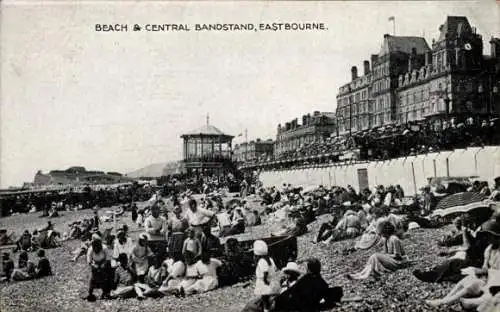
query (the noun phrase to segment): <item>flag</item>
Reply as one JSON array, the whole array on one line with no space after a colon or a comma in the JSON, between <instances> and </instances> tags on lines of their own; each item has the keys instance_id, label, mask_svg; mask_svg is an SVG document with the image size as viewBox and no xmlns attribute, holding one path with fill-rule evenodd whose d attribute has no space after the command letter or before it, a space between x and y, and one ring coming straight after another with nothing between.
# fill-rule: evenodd
<instances>
[{"instance_id":1,"label":"flag","mask_svg":"<svg viewBox=\"0 0 500 312\"><path fill-rule=\"evenodd\" d=\"M394 16L390 16L388 19L389 23L391 21L395 21L395 17Z\"/></svg>"}]
</instances>

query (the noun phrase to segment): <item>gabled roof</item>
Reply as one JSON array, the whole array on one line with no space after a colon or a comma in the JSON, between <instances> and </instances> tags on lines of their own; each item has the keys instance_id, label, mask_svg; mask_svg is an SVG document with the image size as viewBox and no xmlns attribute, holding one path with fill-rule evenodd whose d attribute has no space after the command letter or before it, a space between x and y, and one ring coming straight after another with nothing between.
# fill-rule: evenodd
<instances>
[{"instance_id":1,"label":"gabled roof","mask_svg":"<svg viewBox=\"0 0 500 312\"><path fill-rule=\"evenodd\" d=\"M204 125L204 126L188 132L182 135L181 137L186 136L200 135L213 136L229 136L230 138L230 135L225 134L220 130L214 126L210 125Z\"/></svg>"},{"instance_id":2,"label":"gabled roof","mask_svg":"<svg viewBox=\"0 0 500 312\"><path fill-rule=\"evenodd\" d=\"M411 54L414 47L416 50L417 54L423 54L431 50L424 38L420 37L402 36L397 36L385 35L383 45L379 55L380 56L395 52L401 52Z\"/></svg>"},{"instance_id":3,"label":"gabled roof","mask_svg":"<svg viewBox=\"0 0 500 312\"><path fill-rule=\"evenodd\" d=\"M440 26L440 35L438 41L441 41L445 39L447 33L449 38L455 38L459 32L464 33L471 33L472 29L470 24L465 16L448 16L444 24Z\"/></svg>"}]
</instances>

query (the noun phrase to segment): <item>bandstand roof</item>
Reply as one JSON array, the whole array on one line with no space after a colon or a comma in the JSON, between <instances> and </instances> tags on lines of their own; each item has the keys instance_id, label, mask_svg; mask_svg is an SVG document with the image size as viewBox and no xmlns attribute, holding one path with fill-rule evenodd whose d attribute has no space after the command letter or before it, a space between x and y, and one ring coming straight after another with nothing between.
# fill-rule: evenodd
<instances>
[{"instance_id":1,"label":"bandstand roof","mask_svg":"<svg viewBox=\"0 0 500 312\"><path fill-rule=\"evenodd\" d=\"M193 136L207 136L220 137L233 138L234 136L229 135L225 134L215 126L207 124L201 127L181 135L181 138Z\"/></svg>"}]
</instances>

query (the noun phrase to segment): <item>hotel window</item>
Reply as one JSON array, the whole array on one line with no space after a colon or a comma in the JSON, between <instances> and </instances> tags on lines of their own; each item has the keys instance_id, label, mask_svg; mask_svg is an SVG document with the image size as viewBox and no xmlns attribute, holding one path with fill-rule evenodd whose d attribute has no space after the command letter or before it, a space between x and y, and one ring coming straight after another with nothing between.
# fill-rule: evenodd
<instances>
[{"instance_id":1,"label":"hotel window","mask_svg":"<svg viewBox=\"0 0 500 312\"><path fill-rule=\"evenodd\" d=\"M469 92L473 92L474 89L473 82L469 81L468 83L467 81L466 88L466 92L471 93Z\"/></svg>"}]
</instances>

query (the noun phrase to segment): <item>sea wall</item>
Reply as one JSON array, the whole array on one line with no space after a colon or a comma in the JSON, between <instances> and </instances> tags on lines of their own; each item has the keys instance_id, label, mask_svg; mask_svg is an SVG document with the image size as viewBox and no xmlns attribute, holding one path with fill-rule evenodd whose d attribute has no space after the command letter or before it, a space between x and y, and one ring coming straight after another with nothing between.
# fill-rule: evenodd
<instances>
[{"instance_id":1,"label":"sea wall","mask_svg":"<svg viewBox=\"0 0 500 312\"><path fill-rule=\"evenodd\" d=\"M427 179L431 177L477 176L482 180L488 181L492 186L494 177L500 176L500 146L490 146L482 148L472 148L436 153L432 153L383 161L340 163L329 165L325 167L313 167L300 169L265 171L260 173L260 179L265 186L280 186L285 183L307 187L312 187L320 185L329 186L337 185L342 186L352 185L357 190L366 186L371 187L378 185L401 185L407 195L415 194L420 188L427 184Z\"/></svg>"}]
</instances>

